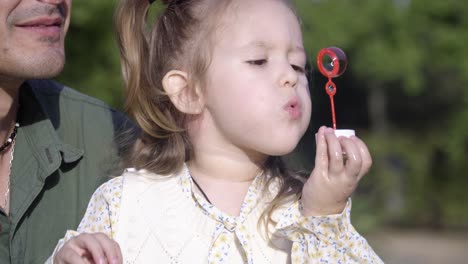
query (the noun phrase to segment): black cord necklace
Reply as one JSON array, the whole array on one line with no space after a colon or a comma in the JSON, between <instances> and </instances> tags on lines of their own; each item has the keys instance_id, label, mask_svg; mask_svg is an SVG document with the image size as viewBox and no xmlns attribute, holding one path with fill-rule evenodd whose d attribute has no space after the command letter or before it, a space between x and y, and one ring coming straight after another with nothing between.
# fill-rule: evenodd
<instances>
[{"instance_id":1,"label":"black cord necklace","mask_svg":"<svg viewBox=\"0 0 468 264\"><path fill-rule=\"evenodd\" d=\"M211 201L210 201L205 193L193 177L192 176L192 180L193 182L202 194L204 197L208 202L208 203L212 204Z\"/></svg>"},{"instance_id":2,"label":"black cord necklace","mask_svg":"<svg viewBox=\"0 0 468 264\"><path fill-rule=\"evenodd\" d=\"M18 122L15 125L13 130L9 137L8 137L6 141L0 148L0 153L2 152L12 144L16 136L17 132L17 131L19 127L20 126Z\"/></svg>"}]
</instances>

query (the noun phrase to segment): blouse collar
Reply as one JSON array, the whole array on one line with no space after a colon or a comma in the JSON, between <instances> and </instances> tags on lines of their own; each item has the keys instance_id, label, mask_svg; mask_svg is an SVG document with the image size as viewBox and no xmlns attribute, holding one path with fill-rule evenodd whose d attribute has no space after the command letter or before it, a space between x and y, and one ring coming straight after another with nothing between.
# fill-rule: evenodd
<instances>
[{"instance_id":1,"label":"blouse collar","mask_svg":"<svg viewBox=\"0 0 468 264\"><path fill-rule=\"evenodd\" d=\"M205 198L194 191L194 183L187 166L184 164L181 174L181 184L183 193L188 194L203 211L203 212L214 220L223 224L228 231L232 232L245 221L248 216L256 206L259 200L259 192L261 191L260 180L262 174L256 176L249 188L242 204L239 216L232 216L220 210L206 200Z\"/></svg>"}]
</instances>

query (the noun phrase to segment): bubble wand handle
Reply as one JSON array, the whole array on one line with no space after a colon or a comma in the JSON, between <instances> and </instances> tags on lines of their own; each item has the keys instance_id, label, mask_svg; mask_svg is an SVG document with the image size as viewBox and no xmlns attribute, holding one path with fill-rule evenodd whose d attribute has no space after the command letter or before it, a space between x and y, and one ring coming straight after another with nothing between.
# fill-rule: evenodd
<instances>
[{"instance_id":1,"label":"bubble wand handle","mask_svg":"<svg viewBox=\"0 0 468 264\"><path fill-rule=\"evenodd\" d=\"M336 117L334 99L334 95L336 94L337 88L335 84L331 79L339 76L345 72L347 65L347 59L345 54L340 48L334 47L329 47L321 50L320 51L317 58L317 64L320 71L324 76L328 78L328 82L325 84L325 88L326 92L329 96L330 100L332 117L333 127L336 131Z\"/></svg>"},{"instance_id":2,"label":"bubble wand handle","mask_svg":"<svg viewBox=\"0 0 468 264\"><path fill-rule=\"evenodd\" d=\"M329 96L330 100L331 109L332 117L333 129L337 130L336 129L336 118L334 100L334 96L336 92L336 86L329 78L329 80L325 86L325 88Z\"/></svg>"}]
</instances>

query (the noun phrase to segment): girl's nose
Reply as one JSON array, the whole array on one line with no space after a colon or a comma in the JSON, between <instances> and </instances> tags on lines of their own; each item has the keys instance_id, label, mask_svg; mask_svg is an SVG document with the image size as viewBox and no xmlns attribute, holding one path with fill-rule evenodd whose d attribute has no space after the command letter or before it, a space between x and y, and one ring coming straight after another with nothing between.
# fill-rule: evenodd
<instances>
[{"instance_id":1,"label":"girl's nose","mask_svg":"<svg viewBox=\"0 0 468 264\"><path fill-rule=\"evenodd\" d=\"M280 85L283 87L295 87L298 81L298 73L294 68L293 66L288 63L288 64L283 67L282 72L280 79Z\"/></svg>"}]
</instances>

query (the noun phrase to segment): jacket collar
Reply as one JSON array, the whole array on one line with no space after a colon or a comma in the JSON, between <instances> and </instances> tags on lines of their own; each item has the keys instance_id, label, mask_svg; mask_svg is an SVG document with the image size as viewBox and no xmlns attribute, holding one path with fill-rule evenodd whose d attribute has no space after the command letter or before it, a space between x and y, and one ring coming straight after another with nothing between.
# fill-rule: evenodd
<instances>
[{"instance_id":1,"label":"jacket collar","mask_svg":"<svg viewBox=\"0 0 468 264\"><path fill-rule=\"evenodd\" d=\"M39 166L42 172L40 177L43 181L56 170L59 168L62 162L69 163L77 161L84 155L84 150L61 141L56 129L60 126L60 104L58 96L50 97L52 99L45 102L41 96L37 96L39 92L27 82L20 88L20 111L18 117L21 129L20 133L23 133L31 150L39 164ZM54 113L54 117L47 113Z\"/></svg>"}]
</instances>

